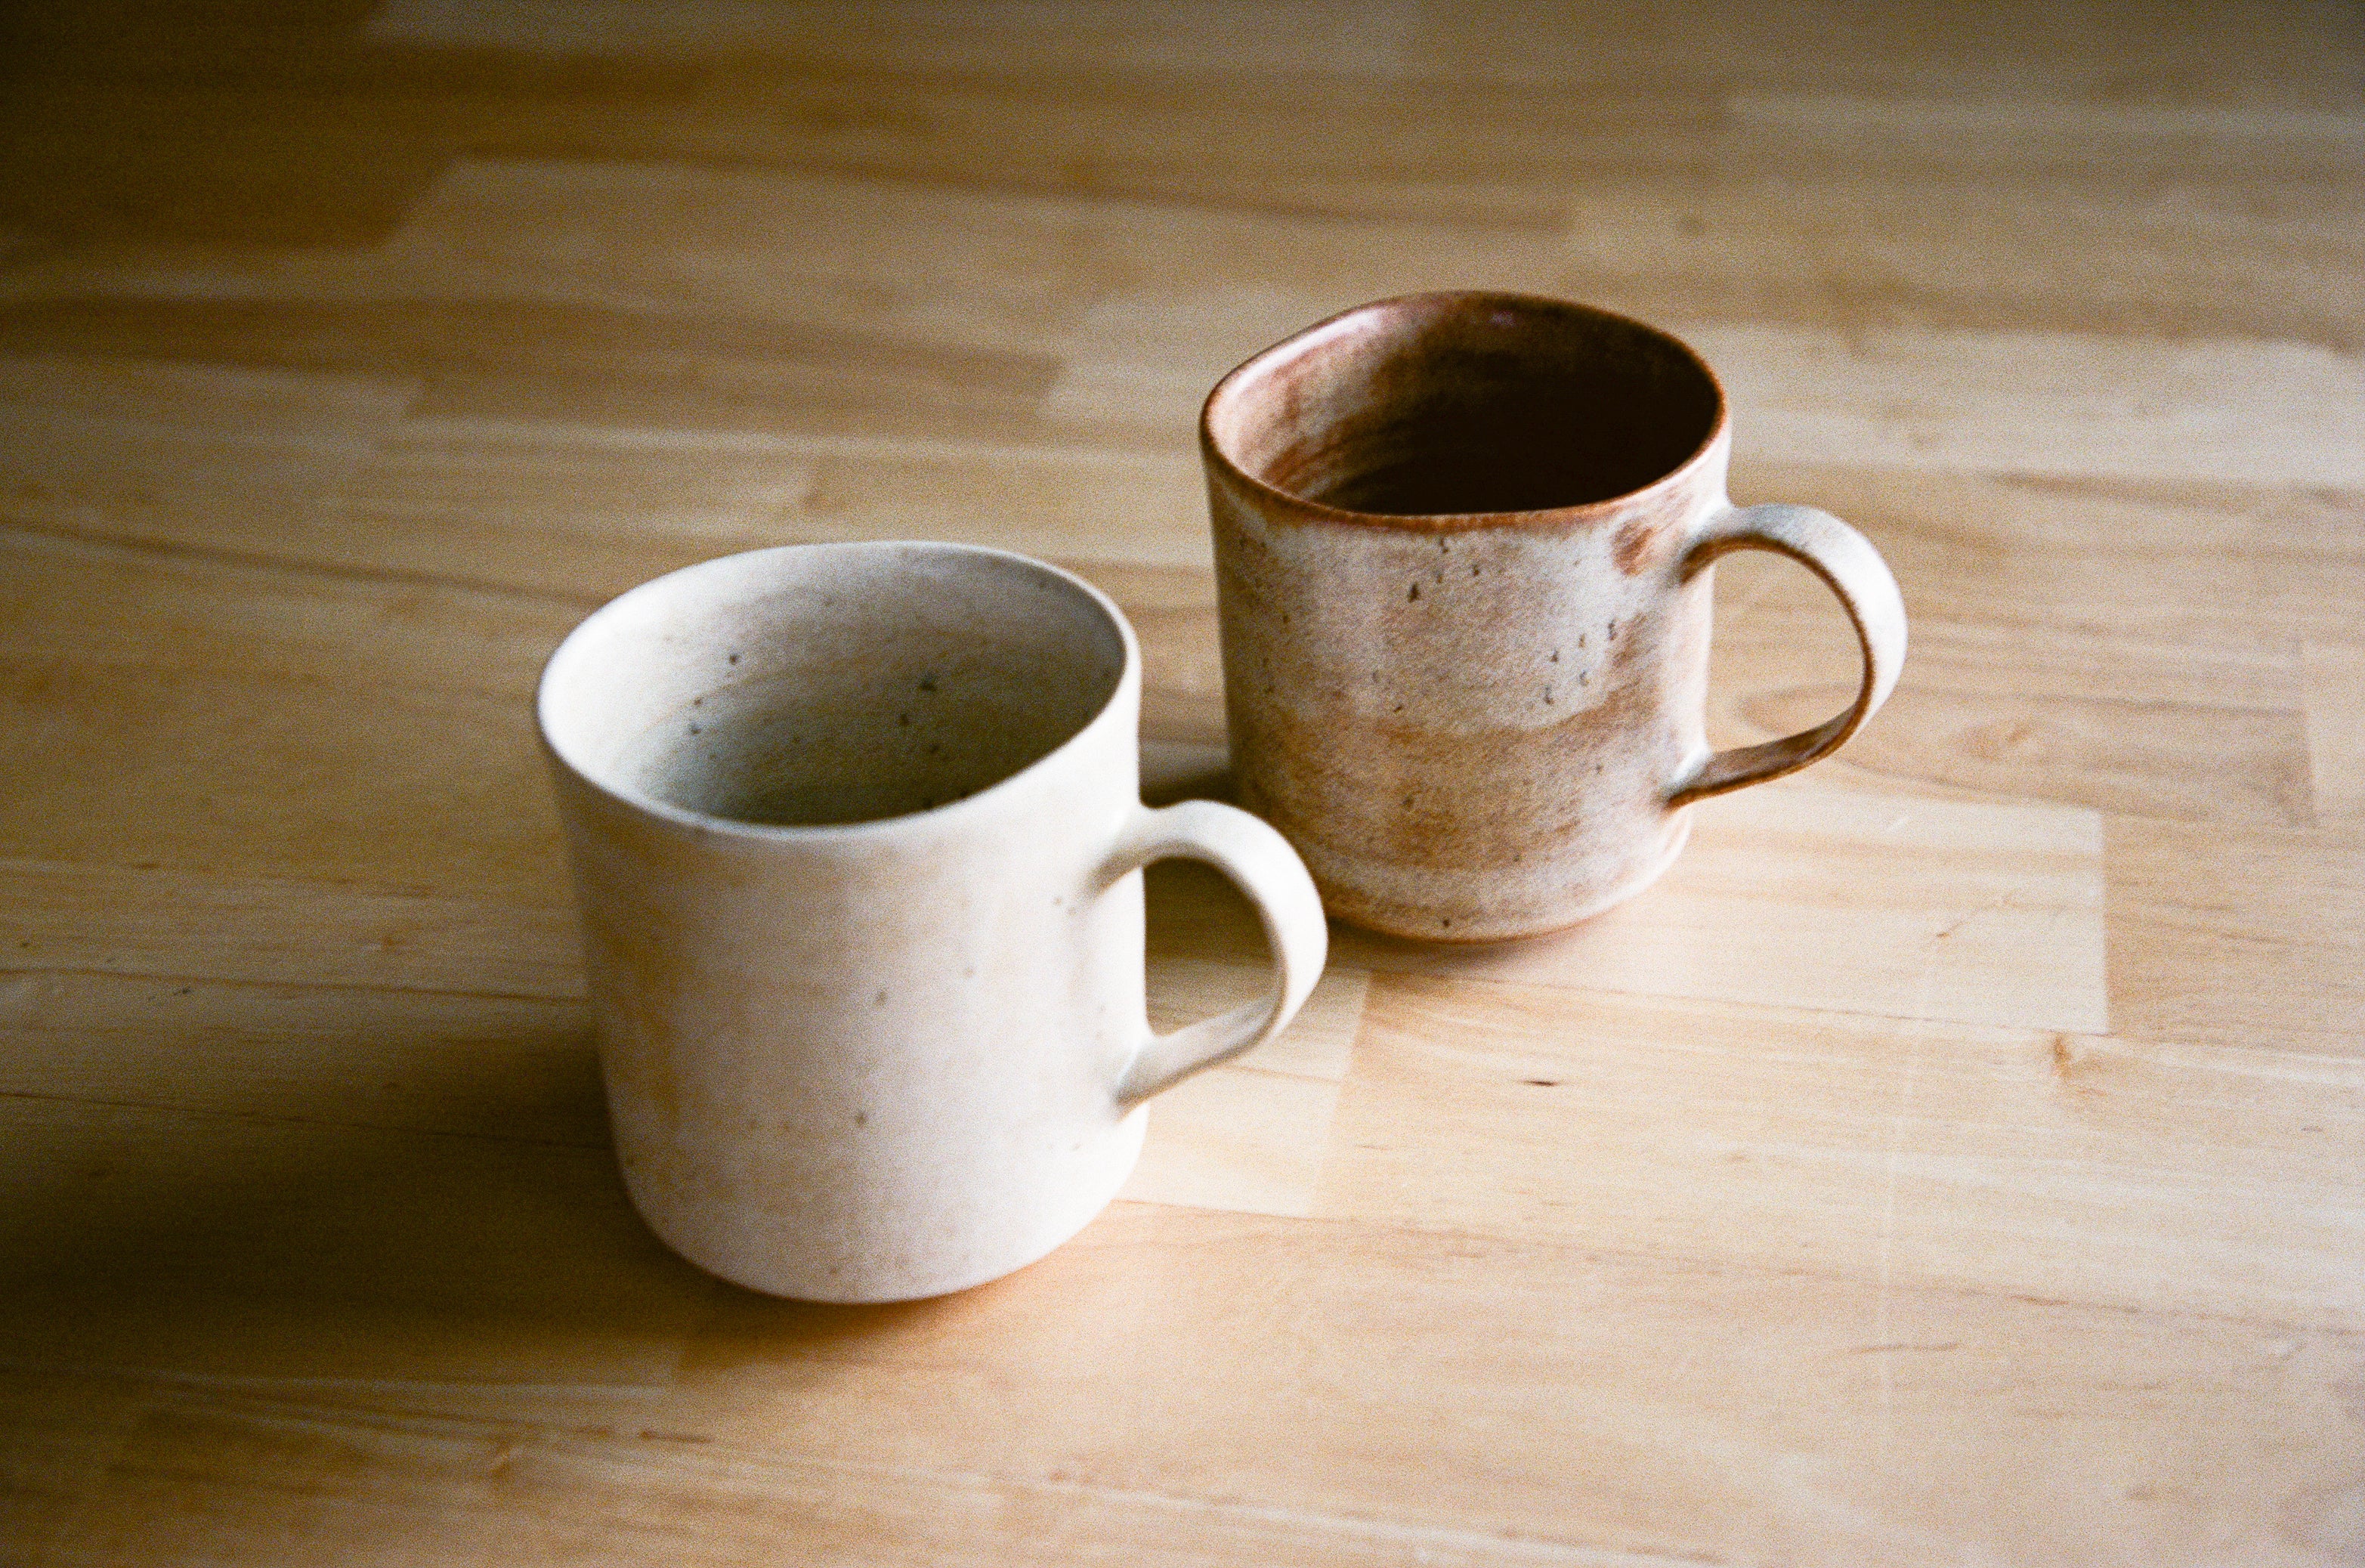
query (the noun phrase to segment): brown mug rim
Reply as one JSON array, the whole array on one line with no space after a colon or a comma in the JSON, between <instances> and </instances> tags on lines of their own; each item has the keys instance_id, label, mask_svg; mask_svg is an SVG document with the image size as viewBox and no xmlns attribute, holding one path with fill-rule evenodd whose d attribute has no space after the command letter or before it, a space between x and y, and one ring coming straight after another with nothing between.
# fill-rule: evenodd
<instances>
[{"instance_id":1,"label":"brown mug rim","mask_svg":"<svg viewBox=\"0 0 2365 1568\"><path fill-rule=\"evenodd\" d=\"M1203 401L1199 421L1199 443L1208 465L1254 495L1315 520L1422 532L1439 532L1531 523L1575 523L1606 519L1677 486L1703 465L1728 434L1730 403L1720 379L1702 356L1681 338L1638 319L1586 304L1547 296L1496 290L1430 290L1395 296L1353 306L1317 321L1250 356L1218 380ZM1652 481L1615 496L1558 507L1500 511L1413 513L1378 513L1339 508L1290 492L1252 475L1222 448L1213 431L1216 409L1228 398L1239 398L1247 381L1289 356L1308 352L1317 339L1340 334L1351 320L1385 313L1433 312L1481 303L1540 313L1584 316L1634 330L1668 346L1700 373L1714 396L1715 417L1706 435L1688 455Z\"/></svg>"}]
</instances>

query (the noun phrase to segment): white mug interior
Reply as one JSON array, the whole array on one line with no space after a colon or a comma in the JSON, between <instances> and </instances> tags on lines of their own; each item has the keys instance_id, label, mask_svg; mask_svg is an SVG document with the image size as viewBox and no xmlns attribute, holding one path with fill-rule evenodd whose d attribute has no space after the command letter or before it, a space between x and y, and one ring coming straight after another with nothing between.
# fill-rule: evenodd
<instances>
[{"instance_id":1,"label":"white mug interior","mask_svg":"<svg viewBox=\"0 0 2365 1568\"><path fill-rule=\"evenodd\" d=\"M1116 691L1126 662L1126 637L1097 599L1064 576L1008 553L923 543L876 543L749 552L678 572L628 592L588 618L554 655L540 696L544 735L568 767L611 793L657 811L758 827L803 827L873 822L940 808L988 790L1046 756L1090 724Z\"/></svg>"}]
</instances>

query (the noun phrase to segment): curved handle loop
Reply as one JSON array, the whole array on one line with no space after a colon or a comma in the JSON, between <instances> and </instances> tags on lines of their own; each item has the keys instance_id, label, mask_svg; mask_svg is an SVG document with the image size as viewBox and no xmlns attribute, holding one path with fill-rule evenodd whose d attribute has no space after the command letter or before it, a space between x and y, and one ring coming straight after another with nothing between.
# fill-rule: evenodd
<instances>
[{"instance_id":1,"label":"curved handle loop","mask_svg":"<svg viewBox=\"0 0 2365 1568\"><path fill-rule=\"evenodd\" d=\"M1853 735L1881 706L1898 681L1907 649L1905 610L1894 577L1873 545L1859 532L1827 513L1799 505L1766 504L1719 512L1696 534L1677 570L1687 579L1722 554L1739 549L1765 549L1789 557L1812 570L1835 594L1855 627L1863 656L1863 681L1852 707L1819 726L1770 742L1715 752L1670 789L1667 802L1674 807L1790 773L1831 753Z\"/></svg>"},{"instance_id":2,"label":"curved handle loop","mask_svg":"<svg viewBox=\"0 0 2365 1568\"><path fill-rule=\"evenodd\" d=\"M1158 858L1184 857L1209 863L1228 876L1257 907L1277 967L1274 987L1265 998L1146 1041L1115 1089L1117 1103L1129 1108L1190 1076L1250 1050L1278 1034L1292 1019L1314 987L1327 961L1328 928L1318 895L1299 857L1281 834L1262 821L1235 807L1195 799L1164 809L1138 808L1120 838L1104 873L1112 881Z\"/></svg>"}]
</instances>

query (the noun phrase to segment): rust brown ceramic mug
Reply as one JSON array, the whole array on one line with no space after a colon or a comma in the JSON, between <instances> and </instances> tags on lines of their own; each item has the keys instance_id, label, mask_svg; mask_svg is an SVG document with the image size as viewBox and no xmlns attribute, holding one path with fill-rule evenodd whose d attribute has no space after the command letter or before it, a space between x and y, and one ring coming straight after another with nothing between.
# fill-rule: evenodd
<instances>
[{"instance_id":1,"label":"rust brown ceramic mug","mask_svg":"<svg viewBox=\"0 0 2365 1568\"><path fill-rule=\"evenodd\" d=\"M1827 513L1788 504L1735 508L1725 495L1731 434L1724 394L1708 365L1680 341L1637 321L1565 301L1494 293L1435 293L1372 303L1330 319L1253 357L1217 384L1203 409L1234 776L1242 803L1276 825L1302 853L1332 914L1386 933L1459 942L1517 937L1566 927L1624 900L1656 879L1684 846L1691 802L1801 767L1842 745L1878 708L1897 680L1907 645L1903 608L1892 574L1863 535ZM1714 559L1750 547L1798 559L1829 584L1855 625L1863 651L1863 682L1851 706L1819 727L1762 745L1712 753L1703 738Z\"/></svg>"}]
</instances>

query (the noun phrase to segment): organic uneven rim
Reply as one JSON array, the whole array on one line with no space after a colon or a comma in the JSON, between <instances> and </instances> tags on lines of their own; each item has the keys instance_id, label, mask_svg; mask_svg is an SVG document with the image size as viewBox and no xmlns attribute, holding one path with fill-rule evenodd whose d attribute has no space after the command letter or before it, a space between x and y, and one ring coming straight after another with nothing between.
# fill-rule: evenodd
<instances>
[{"instance_id":1,"label":"organic uneven rim","mask_svg":"<svg viewBox=\"0 0 2365 1568\"><path fill-rule=\"evenodd\" d=\"M1659 328L1623 314L1547 296L1485 290L1437 290L1392 297L1359 305L1323 319L1256 353L1223 376L1204 400L1199 421L1200 446L1209 465L1252 493L1314 519L1421 532L1441 532L1508 524L1512 519L1580 523L1605 517L1676 485L1705 463L1729 430L1730 400L1711 367L1689 344ZM1714 395L1715 417L1698 445L1684 459L1649 483L1616 496L1560 507L1495 512L1377 513L1338 508L1276 487L1253 475L1227 453L1214 433L1218 406L1247 398L1254 383L1283 364L1315 352L1347 335L1362 319L1387 313L1429 311L1480 302L1544 314L1579 315L1613 322L1639 331L1670 348L1698 371Z\"/></svg>"},{"instance_id":2,"label":"organic uneven rim","mask_svg":"<svg viewBox=\"0 0 2365 1568\"><path fill-rule=\"evenodd\" d=\"M547 659L535 692L536 730L545 752L570 774L606 798L634 811L699 833L737 836L761 842L841 842L894 834L977 810L1075 748L1104 723L1139 678L1140 657L1136 633L1117 605L1094 585L1059 566L1014 551L940 541L893 540L817 543L775 546L711 558L643 582L599 607L569 632ZM793 824L751 823L694 811L611 784L591 772L554 738L550 706L560 664L594 625L622 605L697 576L713 574L753 558L825 554L881 554L900 552L1010 562L1077 592L1115 629L1123 652L1122 669L1106 700L1058 745L983 789L951 802L916 812L846 823Z\"/></svg>"}]
</instances>

